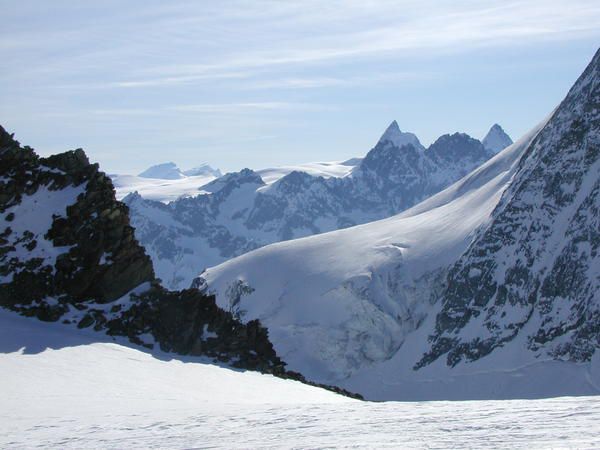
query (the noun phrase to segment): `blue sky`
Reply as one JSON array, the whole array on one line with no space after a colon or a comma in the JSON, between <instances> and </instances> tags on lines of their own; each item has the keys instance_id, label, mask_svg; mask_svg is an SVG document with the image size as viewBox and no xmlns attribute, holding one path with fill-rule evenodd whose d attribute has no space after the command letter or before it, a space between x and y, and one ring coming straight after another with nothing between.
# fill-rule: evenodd
<instances>
[{"instance_id":1,"label":"blue sky","mask_svg":"<svg viewBox=\"0 0 600 450\"><path fill-rule=\"evenodd\" d=\"M312 161L338 160L366 154L393 118L404 131L415 132L426 146L443 133L462 131L480 139L495 121L515 139L545 117L559 103L600 44L600 4L597 0L545 1L312 1L95 1L0 1L3 23L0 29L0 124L43 155L80 147L107 172L136 173L153 164L172 160L185 169L207 162L226 171Z\"/></svg>"}]
</instances>

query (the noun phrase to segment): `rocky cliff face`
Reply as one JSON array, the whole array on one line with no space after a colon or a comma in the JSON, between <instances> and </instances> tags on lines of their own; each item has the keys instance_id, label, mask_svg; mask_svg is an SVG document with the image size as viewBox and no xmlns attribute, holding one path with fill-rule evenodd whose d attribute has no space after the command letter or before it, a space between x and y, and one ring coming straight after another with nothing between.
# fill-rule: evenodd
<instances>
[{"instance_id":1,"label":"rocky cliff face","mask_svg":"<svg viewBox=\"0 0 600 450\"><path fill-rule=\"evenodd\" d=\"M247 169L237 173L228 174L199 189L204 192L192 198L184 198L165 205L144 199L138 195L132 194L123 200L130 208L137 236L152 258L159 277L171 288L187 287L202 269L271 243L327 232L388 217L406 209L441 190L468 173L492 156L479 141L461 133L443 136L426 150L414 134L401 132L395 120L385 132L377 144L353 170L350 175L338 178L315 177L303 172L294 171L268 186L255 171Z\"/></svg>"},{"instance_id":2,"label":"rocky cliff face","mask_svg":"<svg viewBox=\"0 0 600 450\"><path fill-rule=\"evenodd\" d=\"M207 356L237 367L256 370L303 381L302 375L285 370L283 362L276 354L265 330L257 320L242 324L232 314L217 307L214 297L202 295L198 290L169 291L160 286L155 277L151 261L135 238L129 222L127 206L115 200L111 180L94 164L90 164L82 149L44 158L39 157L30 147L22 147L0 126L0 305L24 315L104 332L110 335L127 337L134 343L151 348L158 346L164 351L182 354Z\"/></svg>"},{"instance_id":3,"label":"rocky cliff face","mask_svg":"<svg viewBox=\"0 0 600 450\"><path fill-rule=\"evenodd\" d=\"M435 332L432 336L432 349L418 365L424 365L443 355L447 355L447 364L454 365L462 360L471 361L482 357L523 333L527 334L527 346L531 351L573 361L589 361L600 341L600 51L530 146L522 160L513 182L504 194L493 214L492 219L450 271L443 300L443 308L437 319ZM472 334L466 330L480 330Z\"/></svg>"}]
</instances>

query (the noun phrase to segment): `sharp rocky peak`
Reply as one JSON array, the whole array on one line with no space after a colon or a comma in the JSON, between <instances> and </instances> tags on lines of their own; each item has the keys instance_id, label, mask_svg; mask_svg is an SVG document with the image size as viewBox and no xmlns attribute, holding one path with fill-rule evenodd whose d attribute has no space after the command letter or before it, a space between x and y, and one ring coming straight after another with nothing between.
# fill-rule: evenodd
<instances>
[{"instance_id":1,"label":"sharp rocky peak","mask_svg":"<svg viewBox=\"0 0 600 450\"><path fill-rule=\"evenodd\" d=\"M413 146L418 149L424 149L424 148L415 134L408 132L402 132L400 129L396 120L394 120L388 127L383 134L379 140L377 144L382 144L388 142L392 144L395 147L401 148L402 147L409 144Z\"/></svg>"},{"instance_id":2,"label":"sharp rocky peak","mask_svg":"<svg viewBox=\"0 0 600 450\"><path fill-rule=\"evenodd\" d=\"M485 149L493 153L497 153L512 144L513 142L509 135L507 134L499 124L495 123L490 129L482 141L482 143Z\"/></svg>"}]
</instances>

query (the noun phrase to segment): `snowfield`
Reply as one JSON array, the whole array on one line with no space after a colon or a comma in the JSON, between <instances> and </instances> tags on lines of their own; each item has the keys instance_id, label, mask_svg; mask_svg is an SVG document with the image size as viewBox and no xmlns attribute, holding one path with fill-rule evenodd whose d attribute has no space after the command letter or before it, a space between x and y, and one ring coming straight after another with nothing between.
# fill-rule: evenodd
<instances>
[{"instance_id":1,"label":"snowfield","mask_svg":"<svg viewBox=\"0 0 600 450\"><path fill-rule=\"evenodd\" d=\"M252 372L240 372L212 365L195 358L183 358L159 353L151 354L111 341L105 336L21 317L13 313L0 310L0 397L0 447L5 448L358 448L444 448L452 447L521 448L593 448L600 438L600 397L570 397L542 400L482 401L401 403L397 402L374 403L351 400L324 390Z\"/></svg>"},{"instance_id":2,"label":"snowfield","mask_svg":"<svg viewBox=\"0 0 600 450\"><path fill-rule=\"evenodd\" d=\"M131 175L110 174L114 185L117 199L121 200L130 193L137 192L145 198L166 203L177 199L183 196L194 196L200 193L199 188L217 178L211 175L205 175L193 176L177 179L169 179L147 178Z\"/></svg>"},{"instance_id":3,"label":"snowfield","mask_svg":"<svg viewBox=\"0 0 600 450\"><path fill-rule=\"evenodd\" d=\"M201 187L216 179L215 172L209 172L198 175L186 175L182 173L181 177L166 178L154 177L150 178L138 175L114 174L110 175L114 185L117 199L121 200L130 193L137 192L145 199L158 201L166 203L176 200L181 197L193 197L202 193ZM321 176L325 178L334 177L342 177L348 175L360 160L359 158L345 162L318 162L262 169L257 171L266 184L271 184L294 171L301 171L316 177Z\"/></svg>"}]
</instances>

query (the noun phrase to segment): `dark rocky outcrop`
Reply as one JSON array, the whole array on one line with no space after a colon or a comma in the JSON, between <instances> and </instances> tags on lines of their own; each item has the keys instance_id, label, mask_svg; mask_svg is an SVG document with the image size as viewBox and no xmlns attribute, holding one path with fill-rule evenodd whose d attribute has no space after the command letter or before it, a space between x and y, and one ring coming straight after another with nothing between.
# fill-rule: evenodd
<instances>
[{"instance_id":1,"label":"dark rocky outcrop","mask_svg":"<svg viewBox=\"0 0 600 450\"><path fill-rule=\"evenodd\" d=\"M285 370L285 364L275 353L266 329L256 320L244 324L216 305L214 297L205 295L196 289L169 291L163 288L155 277L151 261L137 241L129 221L129 207L115 199L112 181L94 164L90 164L84 152L80 149L45 158L39 157L30 147L23 147L0 126L0 306L46 321L56 321L105 332L110 335L127 337L133 343L151 348L157 345L161 350L184 355L205 356L238 368L253 370L306 382L302 375ZM337 388L321 386L345 395L355 395Z\"/></svg>"},{"instance_id":2,"label":"dark rocky outcrop","mask_svg":"<svg viewBox=\"0 0 600 450\"><path fill-rule=\"evenodd\" d=\"M0 299L1 303L23 302L28 299L39 300L46 296L55 297L66 295L73 301L92 299L103 302L114 300L125 294L138 284L155 279L151 261L134 237L133 228L129 225L128 210L125 205L115 200L112 182L105 174L99 171L97 164L90 164L84 152L80 149L45 158L38 157L30 147L21 148L4 129L0 129L0 144L2 148L0 155L0 214L16 208L10 215L18 217L19 205L24 196L32 197L42 188L51 193L79 187L80 192L73 204L66 206L66 215L52 218L51 226L43 236L36 236L26 228L17 240L27 241L33 251L39 239L46 239L56 247L69 248L54 259L45 261L16 253L9 238L12 233L10 226L3 230L5 237L0 243L0 274L13 274L12 283L0 283ZM39 197L40 216L52 200L51 196ZM100 262L105 254L110 263Z\"/></svg>"}]
</instances>

